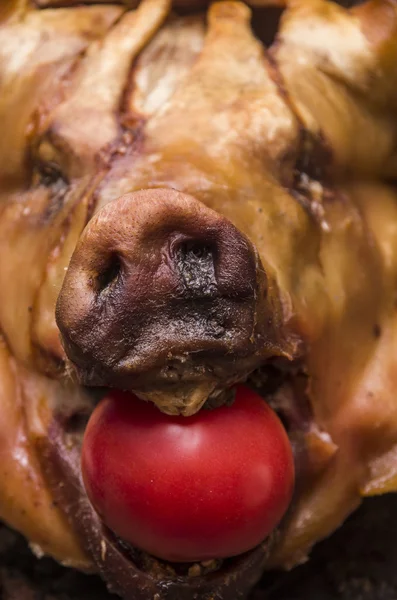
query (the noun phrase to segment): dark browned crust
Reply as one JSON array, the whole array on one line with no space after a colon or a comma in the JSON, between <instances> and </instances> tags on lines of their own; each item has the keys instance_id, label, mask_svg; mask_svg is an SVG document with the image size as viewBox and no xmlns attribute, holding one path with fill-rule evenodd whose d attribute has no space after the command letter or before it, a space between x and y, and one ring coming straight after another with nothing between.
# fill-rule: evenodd
<instances>
[{"instance_id":1,"label":"dark browned crust","mask_svg":"<svg viewBox=\"0 0 397 600\"><path fill-rule=\"evenodd\" d=\"M154 574L140 570L118 543L103 526L88 500L82 483L80 467L80 452L78 446L70 444L63 424L55 418L49 429L47 440L42 448L42 463L56 499L64 508L73 526L80 536L82 545L95 562L98 571L108 584L109 590L119 594L127 600L191 600L195 598L210 600L217 598L224 600L235 600L245 598L262 574L271 543L266 542L252 551L230 561L227 566L207 575L195 577L179 576L172 578L162 579Z\"/></svg>"}]
</instances>

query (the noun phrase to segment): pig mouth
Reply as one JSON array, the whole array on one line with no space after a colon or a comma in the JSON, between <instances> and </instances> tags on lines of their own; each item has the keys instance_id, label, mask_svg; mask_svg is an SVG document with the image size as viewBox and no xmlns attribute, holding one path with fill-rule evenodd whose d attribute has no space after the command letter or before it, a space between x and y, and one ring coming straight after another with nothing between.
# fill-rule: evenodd
<instances>
[{"instance_id":1,"label":"pig mouth","mask_svg":"<svg viewBox=\"0 0 397 600\"><path fill-rule=\"evenodd\" d=\"M156 558L122 540L103 523L90 502L86 493L81 470L81 453L83 436L91 412L100 398L110 390L103 388L94 390L86 388L89 404L84 407L62 406L55 414L48 432L48 438L43 452L45 461L46 475L53 490L56 502L63 506L75 528L87 553L92 557L99 572L107 581L109 589L125 598L167 600L177 597L188 600L195 594L199 597L219 597L225 600L243 597L262 576L271 553L281 536L294 504L294 499L281 522L257 547L240 555L218 560L184 563L173 563ZM306 407L291 394L291 387L288 382L289 377L284 369L269 365L253 373L249 381L250 386L260 390L266 397L283 422L293 449L296 475L296 490L299 489L300 474L304 466L300 434L307 424ZM297 378L295 368L293 378Z\"/></svg>"}]
</instances>

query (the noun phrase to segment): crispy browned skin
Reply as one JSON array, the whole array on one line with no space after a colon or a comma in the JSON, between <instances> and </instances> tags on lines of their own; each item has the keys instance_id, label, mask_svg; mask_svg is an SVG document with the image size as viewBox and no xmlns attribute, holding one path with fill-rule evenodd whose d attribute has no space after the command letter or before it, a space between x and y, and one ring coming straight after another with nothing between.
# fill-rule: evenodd
<instances>
[{"instance_id":1,"label":"crispy browned skin","mask_svg":"<svg viewBox=\"0 0 397 600\"><path fill-rule=\"evenodd\" d=\"M93 400L78 383L129 388L169 413L191 414L230 385L271 364L287 373L285 381L271 399L288 419L300 466L296 498L272 551L267 543L224 573L196 579L197 593L206 594L244 594L265 567L293 565L304 559L314 542L332 532L358 504L362 496L397 490L397 402L395 397L397 337L397 196L392 182L396 179L397 45L397 7L394 1L374 0L350 10L324 0L292 1L286 6L275 41L268 50L252 33L249 7L237 2L217 2L206 14L171 15L167 0L146 0L135 10L128 2L77 7L75 2L7 1L0 7L0 284L1 460L0 516L25 533L32 543L70 565L99 570L115 589L130 598L138 587L142 596L188 597L194 586L188 578L162 586L153 566L137 567L101 529L81 487L78 460L81 431L70 417L91 412Z\"/></svg>"}]
</instances>

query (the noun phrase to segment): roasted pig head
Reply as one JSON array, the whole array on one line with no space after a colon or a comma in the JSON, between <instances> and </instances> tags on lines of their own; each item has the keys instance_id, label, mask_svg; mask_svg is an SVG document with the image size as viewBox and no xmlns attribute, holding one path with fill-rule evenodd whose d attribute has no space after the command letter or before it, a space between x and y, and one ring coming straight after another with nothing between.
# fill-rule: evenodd
<instances>
[{"instance_id":1,"label":"roasted pig head","mask_svg":"<svg viewBox=\"0 0 397 600\"><path fill-rule=\"evenodd\" d=\"M37 554L49 554L65 565L102 574L110 589L128 600L243 598L266 569L292 567L305 559L314 543L333 532L366 496L397 490L397 194L393 185L397 175L397 6L394 0L369 0L352 8L321 0L295 0L274 6L258 0L253 6L228 1L211 4L144 0L140 3L64 0L2 0L0 10L0 518L24 534ZM243 551L192 560L169 560L125 539L97 509L82 472L83 439L105 402L122 396L128 420L128 404L178 428L210 418L221 435L239 406L235 389L257 396L288 437L288 450L294 458L295 490L267 535ZM250 469L250 460L219 461L215 432L213 454L221 490L223 468ZM169 471L165 454L154 494ZM104 431L102 456L113 451ZM110 470L100 485L117 486Z\"/></svg>"}]
</instances>

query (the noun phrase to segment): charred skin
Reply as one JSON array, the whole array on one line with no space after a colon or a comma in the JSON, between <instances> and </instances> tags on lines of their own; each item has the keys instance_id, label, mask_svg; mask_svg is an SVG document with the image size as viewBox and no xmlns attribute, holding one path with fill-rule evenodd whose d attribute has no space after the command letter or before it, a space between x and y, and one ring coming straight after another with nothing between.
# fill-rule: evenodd
<instances>
[{"instance_id":1,"label":"charred skin","mask_svg":"<svg viewBox=\"0 0 397 600\"><path fill-rule=\"evenodd\" d=\"M26 535L33 547L77 568L100 572L112 589L127 598L243 597L266 568L291 566L304 559L313 544L333 531L366 495L397 490L396 313L397 249L396 141L397 13L395 2L372 1L349 10L323 0L287 4L275 40L267 50L252 32L248 7L230 1L213 5L206 16L186 1L175 5L192 15L172 14L166 0L114 4L9 0L0 7L0 255L0 386L1 517ZM285 419L296 450L298 483L295 501L277 534L247 555L226 562L218 571L193 578L140 553L132 555L101 525L84 492L78 461L84 424L96 401L87 386L110 386L132 390L170 413L192 414L240 379L261 383L271 367L284 375L271 400Z\"/></svg>"}]
</instances>

